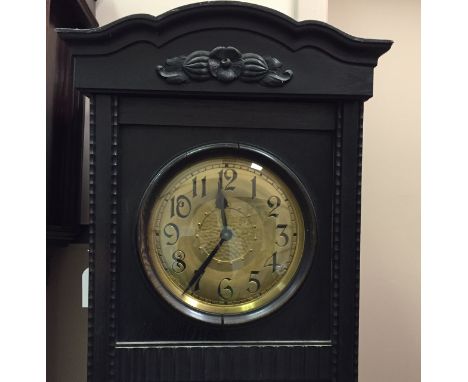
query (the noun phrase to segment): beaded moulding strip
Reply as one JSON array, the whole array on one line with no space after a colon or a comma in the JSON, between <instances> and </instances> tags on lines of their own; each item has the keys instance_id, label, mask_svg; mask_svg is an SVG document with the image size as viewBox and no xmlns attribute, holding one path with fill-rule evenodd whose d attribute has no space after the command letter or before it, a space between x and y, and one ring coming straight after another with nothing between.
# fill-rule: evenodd
<instances>
[{"instance_id":1,"label":"beaded moulding strip","mask_svg":"<svg viewBox=\"0 0 468 382\"><path fill-rule=\"evenodd\" d=\"M342 148L343 110L343 105L339 104L337 112L337 123L335 137L334 175L335 192L333 206L333 214L332 259L332 272L333 276L332 281L332 360L332 380L337 381L338 354L337 345L338 345L339 325L339 280L341 240L340 226L341 222L341 183L342 161Z\"/></svg>"},{"instance_id":2,"label":"beaded moulding strip","mask_svg":"<svg viewBox=\"0 0 468 382\"><path fill-rule=\"evenodd\" d=\"M118 239L118 154L119 133L118 118L118 98L113 96L112 103L111 158L111 225L110 248L111 252L110 263L110 284L109 338L109 381L115 381L115 370L116 366L115 362L116 354L115 346L116 336L116 300L117 296L116 287Z\"/></svg>"},{"instance_id":3,"label":"beaded moulding strip","mask_svg":"<svg viewBox=\"0 0 468 382\"><path fill-rule=\"evenodd\" d=\"M90 112L89 163L89 247L88 251L89 255L89 284L88 307L88 333L87 356L87 376L88 380L92 380L93 370L93 345L94 339L93 335L94 331L94 284L95 262L95 169L95 102L94 97L90 97Z\"/></svg>"}]
</instances>

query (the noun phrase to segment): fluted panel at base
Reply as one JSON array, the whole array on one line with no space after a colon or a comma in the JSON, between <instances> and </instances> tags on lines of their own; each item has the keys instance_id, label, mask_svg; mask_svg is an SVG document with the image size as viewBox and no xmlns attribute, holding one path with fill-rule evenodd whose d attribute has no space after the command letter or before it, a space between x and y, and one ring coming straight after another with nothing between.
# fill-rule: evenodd
<instances>
[{"instance_id":1,"label":"fluted panel at base","mask_svg":"<svg viewBox=\"0 0 468 382\"><path fill-rule=\"evenodd\" d=\"M120 348L116 350L118 374L118 381L125 382L190 381L306 381L330 381L330 346L292 346L284 345L278 346L265 346L201 347L158 347Z\"/></svg>"}]
</instances>

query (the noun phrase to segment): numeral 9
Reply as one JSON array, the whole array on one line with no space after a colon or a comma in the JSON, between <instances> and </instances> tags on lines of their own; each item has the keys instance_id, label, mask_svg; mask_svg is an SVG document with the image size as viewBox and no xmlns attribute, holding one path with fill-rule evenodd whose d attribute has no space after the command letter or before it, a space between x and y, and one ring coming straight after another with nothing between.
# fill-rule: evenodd
<instances>
[{"instance_id":1,"label":"numeral 9","mask_svg":"<svg viewBox=\"0 0 468 382\"><path fill-rule=\"evenodd\" d=\"M170 238L175 237L173 242L167 241L167 243L165 244L171 245L175 245L179 238L179 229L176 224L172 223L169 223L164 227L163 232L166 237L170 239Z\"/></svg>"}]
</instances>

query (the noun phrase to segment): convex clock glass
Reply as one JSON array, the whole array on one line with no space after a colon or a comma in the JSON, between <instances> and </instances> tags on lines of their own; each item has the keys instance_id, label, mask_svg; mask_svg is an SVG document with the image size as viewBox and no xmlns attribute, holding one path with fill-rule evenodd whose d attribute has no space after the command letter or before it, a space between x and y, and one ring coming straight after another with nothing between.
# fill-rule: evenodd
<instances>
[{"instance_id":1,"label":"convex clock glass","mask_svg":"<svg viewBox=\"0 0 468 382\"><path fill-rule=\"evenodd\" d=\"M302 209L300 204L306 196L302 194L299 200L289 184L293 183L296 189L300 189L299 180L278 160L268 160L258 150L244 150L250 154L255 151L258 156L218 152L214 154L207 150L208 154L197 159L182 157L177 165L169 165L155 177L144 197L138 229L140 256L144 269L151 283L166 300L179 310L195 318L214 323L238 323L261 317L282 305L300 284L301 279L299 269L309 266L311 253L304 254L305 245L313 245L315 229L304 224L313 212L309 205ZM275 171L274 164L290 175L285 178Z\"/></svg>"}]
</instances>

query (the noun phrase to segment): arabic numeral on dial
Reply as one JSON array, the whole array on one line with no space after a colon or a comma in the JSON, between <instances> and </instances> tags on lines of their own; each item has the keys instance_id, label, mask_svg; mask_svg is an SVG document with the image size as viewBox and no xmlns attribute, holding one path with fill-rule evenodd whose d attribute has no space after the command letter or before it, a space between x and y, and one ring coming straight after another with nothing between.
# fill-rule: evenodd
<instances>
[{"instance_id":1,"label":"arabic numeral on dial","mask_svg":"<svg viewBox=\"0 0 468 382\"><path fill-rule=\"evenodd\" d=\"M198 194L197 191L198 191L197 186L197 177L194 177L192 181L192 195L194 199ZM205 197L206 195L206 176L201 179L201 197Z\"/></svg>"},{"instance_id":2,"label":"arabic numeral on dial","mask_svg":"<svg viewBox=\"0 0 468 382\"><path fill-rule=\"evenodd\" d=\"M281 247L283 247L287 245L289 241L289 237L286 233L285 231L287 227L287 224L278 224L276 228L278 231L278 229L282 231L280 233L279 235L281 238L280 242L276 241L276 244Z\"/></svg>"},{"instance_id":3,"label":"arabic numeral on dial","mask_svg":"<svg viewBox=\"0 0 468 382\"><path fill-rule=\"evenodd\" d=\"M167 223L169 224L166 224L163 230L164 235L169 239L174 238L172 242L168 240L166 244L171 245L175 245L179 238L179 229L176 224L172 223Z\"/></svg>"},{"instance_id":4,"label":"arabic numeral on dial","mask_svg":"<svg viewBox=\"0 0 468 382\"><path fill-rule=\"evenodd\" d=\"M279 216L279 213L275 212L274 211L280 207L281 203L281 199L277 196L273 195L267 200L267 203L270 208L272 208L273 209L269 212L268 217L275 217L275 218Z\"/></svg>"},{"instance_id":5,"label":"arabic numeral on dial","mask_svg":"<svg viewBox=\"0 0 468 382\"><path fill-rule=\"evenodd\" d=\"M224 178L227 182L227 183L224 188L225 191L232 191L236 188L235 187L230 185L237 179L237 173L235 169L229 168L228 169L220 170L218 174L219 176L219 185L222 189L223 185L223 180Z\"/></svg>"},{"instance_id":6,"label":"arabic numeral on dial","mask_svg":"<svg viewBox=\"0 0 468 382\"><path fill-rule=\"evenodd\" d=\"M176 215L181 218L185 218L190 215L191 209L191 203L189 199L184 195L180 195L176 198L174 195L171 199L171 218L175 216Z\"/></svg>"},{"instance_id":7,"label":"arabic numeral on dial","mask_svg":"<svg viewBox=\"0 0 468 382\"><path fill-rule=\"evenodd\" d=\"M252 293L256 293L260 288L260 282L256 277L259 273L259 271L251 271L249 279L249 286L247 289L248 292Z\"/></svg>"},{"instance_id":8,"label":"arabic numeral on dial","mask_svg":"<svg viewBox=\"0 0 468 382\"><path fill-rule=\"evenodd\" d=\"M186 264L183 260L185 259L185 254L182 250L178 250L173 253L172 257L174 261L171 267L172 269L175 273L179 273L183 272L186 268Z\"/></svg>"},{"instance_id":9,"label":"arabic numeral on dial","mask_svg":"<svg viewBox=\"0 0 468 382\"><path fill-rule=\"evenodd\" d=\"M252 199L255 199L256 197L256 176L254 176L251 181L252 185Z\"/></svg>"},{"instance_id":10,"label":"arabic numeral on dial","mask_svg":"<svg viewBox=\"0 0 468 382\"><path fill-rule=\"evenodd\" d=\"M231 278L223 278L225 279L221 280L218 286L218 295L222 298L226 300L232 298L232 297L234 293L233 288L228 284L231 280Z\"/></svg>"},{"instance_id":11,"label":"arabic numeral on dial","mask_svg":"<svg viewBox=\"0 0 468 382\"><path fill-rule=\"evenodd\" d=\"M277 262L277 252L275 252L265 261L264 266L265 267L271 266L272 268L272 273L274 273L275 272L277 267L279 267L278 263ZM271 258L271 263L268 263L268 262Z\"/></svg>"}]
</instances>

